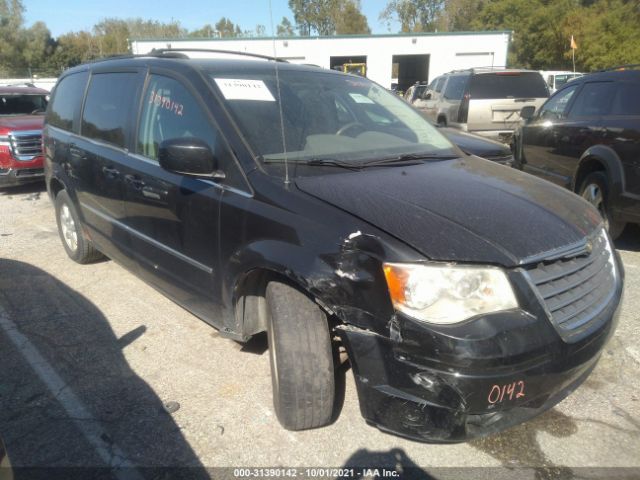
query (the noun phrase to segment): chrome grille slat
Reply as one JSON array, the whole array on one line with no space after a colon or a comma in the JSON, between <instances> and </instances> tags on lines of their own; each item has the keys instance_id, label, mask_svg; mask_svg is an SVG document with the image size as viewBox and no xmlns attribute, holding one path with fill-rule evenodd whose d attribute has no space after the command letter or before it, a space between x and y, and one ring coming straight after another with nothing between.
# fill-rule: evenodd
<instances>
[{"instance_id":1,"label":"chrome grille slat","mask_svg":"<svg viewBox=\"0 0 640 480\"><path fill-rule=\"evenodd\" d=\"M568 341L573 341L584 332L592 331L596 324L603 320L600 315L610 302L616 290L617 282L613 255L605 231L600 231L590 239L592 247L590 253L568 258L555 259L528 269L526 275L541 300L544 304L552 322L562 337Z\"/></svg>"},{"instance_id":2,"label":"chrome grille slat","mask_svg":"<svg viewBox=\"0 0 640 480\"><path fill-rule=\"evenodd\" d=\"M42 155L42 147L41 142L42 134L42 130L30 130L32 131L12 132L9 133L9 139L11 151L14 157L15 158L20 161L29 161L37 157Z\"/></svg>"}]
</instances>

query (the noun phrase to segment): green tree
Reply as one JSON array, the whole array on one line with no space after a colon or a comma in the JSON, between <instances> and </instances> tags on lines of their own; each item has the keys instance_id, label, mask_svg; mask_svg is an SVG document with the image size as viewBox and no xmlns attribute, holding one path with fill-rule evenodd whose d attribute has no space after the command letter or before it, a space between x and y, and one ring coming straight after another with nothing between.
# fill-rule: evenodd
<instances>
[{"instance_id":1,"label":"green tree","mask_svg":"<svg viewBox=\"0 0 640 480\"><path fill-rule=\"evenodd\" d=\"M277 27L277 36L281 37L284 36L293 36L294 34L294 30L293 26L290 21L287 17L283 17L281 22L280 23Z\"/></svg>"},{"instance_id":2,"label":"green tree","mask_svg":"<svg viewBox=\"0 0 640 480\"><path fill-rule=\"evenodd\" d=\"M6 75L11 75L15 72L17 68L24 66L24 60L22 56L23 44L22 28L23 22L24 6L20 0L0 0L0 69Z\"/></svg>"},{"instance_id":3,"label":"green tree","mask_svg":"<svg viewBox=\"0 0 640 480\"><path fill-rule=\"evenodd\" d=\"M381 20L389 22L396 19L401 23L401 32L412 32L433 31L436 27L438 21L442 14L444 8L445 0L390 0L385 8L380 15Z\"/></svg>"},{"instance_id":4,"label":"green tree","mask_svg":"<svg viewBox=\"0 0 640 480\"><path fill-rule=\"evenodd\" d=\"M355 0L289 0L289 5L293 13L300 35L310 35L314 33L323 36L332 35L336 33L370 33L366 17L361 13L359 2Z\"/></svg>"},{"instance_id":5,"label":"green tree","mask_svg":"<svg viewBox=\"0 0 640 480\"><path fill-rule=\"evenodd\" d=\"M48 67L47 62L48 58L52 55L56 47L56 43L51 36L50 32L44 22L36 22L29 28L21 32L22 42L22 60L26 66L30 75L37 74L41 76L51 74Z\"/></svg>"},{"instance_id":6,"label":"green tree","mask_svg":"<svg viewBox=\"0 0 640 480\"><path fill-rule=\"evenodd\" d=\"M93 26L93 31L98 47L99 55L104 56L124 54L129 51L129 41L130 34L127 21L115 18L106 18Z\"/></svg>"},{"instance_id":7,"label":"green tree","mask_svg":"<svg viewBox=\"0 0 640 480\"><path fill-rule=\"evenodd\" d=\"M628 64L640 64L640 4L634 1L614 0L602 0L594 2L587 8L575 13L568 18L567 23L571 28L566 30L569 35L573 34L578 46L576 53L576 62L578 69L587 71ZM568 59L571 54L568 48L565 54Z\"/></svg>"},{"instance_id":8,"label":"green tree","mask_svg":"<svg viewBox=\"0 0 640 480\"><path fill-rule=\"evenodd\" d=\"M215 25L215 29L219 34L219 36L224 38L233 37L238 37L242 36L242 31L239 26L235 24L229 19L223 16Z\"/></svg>"},{"instance_id":9,"label":"green tree","mask_svg":"<svg viewBox=\"0 0 640 480\"><path fill-rule=\"evenodd\" d=\"M371 32L365 15L363 15L358 4L354 1L350 0L346 0L343 4L335 20L335 33L340 34L370 34Z\"/></svg>"},{"instance_id":10,"label":"green tree","mask_svg":"<svg viewBox=\"0 0 640 480\"><path fill-rule=\"evenodd\" d=\"M210 24L205 24L202 28L188 32L188 36L192 38L211 38L215 37L217 32L215 28Z\"/></svg>"}]
</instances>

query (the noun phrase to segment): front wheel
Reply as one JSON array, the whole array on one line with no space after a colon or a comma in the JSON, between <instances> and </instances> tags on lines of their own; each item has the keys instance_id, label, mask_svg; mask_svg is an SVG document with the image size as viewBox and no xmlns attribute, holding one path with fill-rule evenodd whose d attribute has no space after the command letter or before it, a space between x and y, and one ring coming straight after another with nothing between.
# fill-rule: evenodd
<instances>
[{"instance_id":1,"label":"front wheel","mask_svg":"<svg viewBox=\"0 0 640 480\"><path fill-rule=\"evenodd\" d=\"M78 263L83 264L94 262L104 257L91 243L85 236L82 230L79 218L71 199L66 191L62 189L56 197L55 202L56 217L59 234L66 252L71 259Z\"/></svg>"},{"instance_id":2,"label":"front wheel","mask_svg":"<svg viewBox=\"0 0 640 480\"><path fill-rule=\"evenodd\" d=\"M326 315L313 301L300 291L284 283L273 281L267 285L266 295L269 317L267 330L269 345L274 405L277 416L282 426L289 430L303 430L327 425L332 419L335 394L335 376L330 335Z\"/></svg>"},{"instance_id":3,"label":"front wheel","mask_svg":"<svg viewBox=\"0 0 640 480\"><path fill-rule=\"evenodd\" d=\"M612 239L618 238L622 233L627 223L614 220L611 215L611 210L607 178L603 172L595 172L588 175L583 182L579 192L582 197L598 209L604 221L604 223Z\"/></svg>"}]
</instances>

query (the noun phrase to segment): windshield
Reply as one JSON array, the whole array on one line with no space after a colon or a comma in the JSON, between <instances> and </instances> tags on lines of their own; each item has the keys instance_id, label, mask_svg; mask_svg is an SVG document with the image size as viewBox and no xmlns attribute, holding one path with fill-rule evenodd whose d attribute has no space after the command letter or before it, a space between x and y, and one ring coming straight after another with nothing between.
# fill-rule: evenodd
<instances>
[{"instance_id":1,"label":"windshield","mask_svg":"<svg viewBox=\"0 0 640 480\"><path fill-rule=\"evenodd\" d=\"M304 163L314 160L328 159L357 164L368 160L389 158L415 154L436 155L455 155L456 151L450 142L403 100L364 78L318 71L304 71L285 69L279 71L279 89L282 100L282 108L277 104L278 90L274 71L266 73L262 69L249 73L245 71L241 78L236 74L227 76L212 73L211 77L225 100L236 122L257 156L265 163L288 161ZM281 128L284 124L284 136Z\"/></svg>"},{"instance_id":2,"label":"windshield","mask_svg":"<svg viewBox=\"0 0 640 480\"><path fill-rule=\"evenodd\" d=\"M43 114L46 110L47 104L46 95L41 95L10 94L12 95L0 95L0 115L4 116L11 115L25 115L38 113Z\"/></svg>"}]
</instances>

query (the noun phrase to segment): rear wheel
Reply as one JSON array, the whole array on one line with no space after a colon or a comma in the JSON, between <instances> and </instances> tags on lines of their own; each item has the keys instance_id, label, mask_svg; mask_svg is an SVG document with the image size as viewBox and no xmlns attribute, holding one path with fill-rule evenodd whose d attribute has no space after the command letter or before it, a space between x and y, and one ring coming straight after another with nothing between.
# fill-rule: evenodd
<instances>
[{"instance_id":1,"label":"rear wheel","mask_svg":"<svg viewBox=\"0 0 640 480\"><path fill-rule=\"evenodd\" d=\"M303 430L322 426L331 422L335 395L335 377L330 334L326 316L318 306L300 291L284 283L272 281L268 284L266 294L269 315L268 334L274 405L278 419L285 428L291 430Z\"/></svg>"},{"instance_id":2,"label":"rear wheel","mask_svg":"<svg viewBox=\"0 0 640 480\"><path fill-rule=\"evenodd\" d=\"M579 193L582 197L598 209L604 221L606 227L612 239L616 239L621 235L627 223L614 220L611 215L610 201L608 189L608 182L605 173L601 172L593 172L586 177L581 186Z\"/></svg>"},{"instance_id":3,"label":"rear wheel","mask_svg":"<svg viewBox=\"0 0 640 480\"><path fill-rule=\"evenodd\" d=\"M93 262L103 258L102 254L94 248L90 241L86 238L82 230L80 221L72 201L66 191L62 189L56 197L55 206L57 223L59 234L66 252L71 259L80 264L84 264Z\"/></svg>"}]
</instances>

